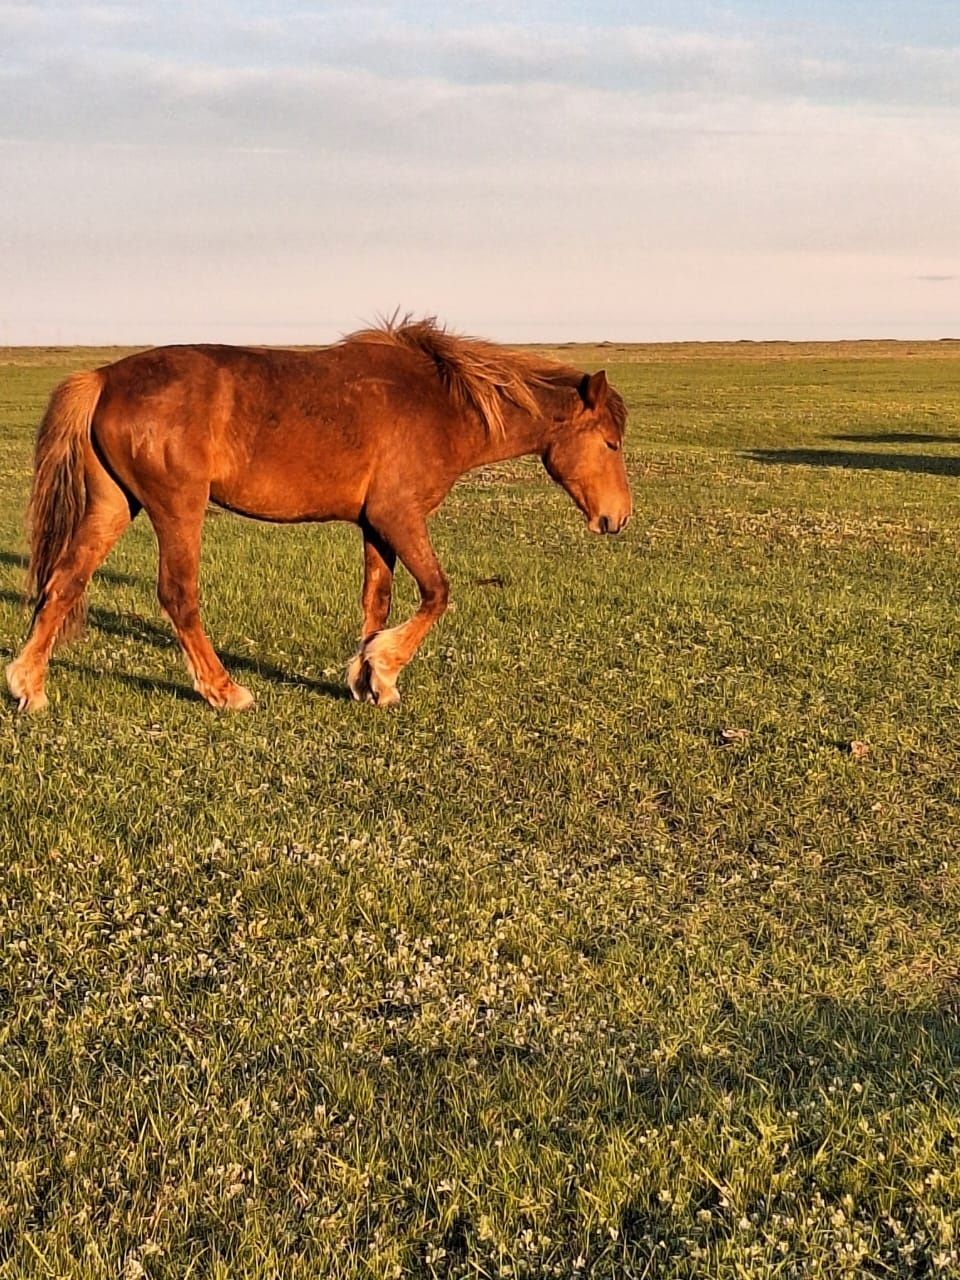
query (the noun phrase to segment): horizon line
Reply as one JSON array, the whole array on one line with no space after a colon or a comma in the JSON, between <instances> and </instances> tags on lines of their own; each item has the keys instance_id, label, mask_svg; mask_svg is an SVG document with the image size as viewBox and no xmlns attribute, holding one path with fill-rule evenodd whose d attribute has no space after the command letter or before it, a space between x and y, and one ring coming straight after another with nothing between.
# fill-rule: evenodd
<instances>
[{"instance_id":1,"label":"horizon line","mask_svg":"<svg viewBox=\"0 0 960 1280\"><path fill-rule=\"evenodd\" d=\"M789 338L772 337L752 338L570 339L527 339L520 341L504 341L497 344L507 347L587 348L599 349L667 347L761 347L765 346L796 347L822 346L921 345L930 346L960 344L960 333L934 337L889 335ZM0 353L50 352L78 350L97 351L134 351L156 349L168 346L232 346L256 349L324 349L335 345L350 334L344 334L339 338L328 341L306 341L290 343L254 342L226 343L210 340L176 342L96 341L0 343Z\"/></svg>"}]
</instances>

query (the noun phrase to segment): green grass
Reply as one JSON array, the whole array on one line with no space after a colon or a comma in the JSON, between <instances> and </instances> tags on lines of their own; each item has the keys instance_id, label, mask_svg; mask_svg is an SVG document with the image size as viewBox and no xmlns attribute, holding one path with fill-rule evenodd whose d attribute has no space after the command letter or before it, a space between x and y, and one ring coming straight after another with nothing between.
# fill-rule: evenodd
<instances>
[{"instance_id":1,"label":"green grass","mask_svg":"<svg viewBox=\"0 0 960 1280\"><path fill-rule=\"evenodd\" d=\"M203 571L206 623L229 666L259 698L251 715L219 716L196 700L153 598L154 540L141 518L94 583L88 637L53 661L50 713L27 721L0 709L0 1280L42 1277L649 1277L957 1276L960 1272L960 747L957 620L960 579L960 363L956 343L926 346L595 348L573 358L607 370L628 399L636 517L621 540L590 539L566 498L530 463L464 480L433 524L456 603L403 678L404 706L388 715L338 696L359 623L360 535L342 526L273 529L221 515L207 522ZM96 352L0 352L0 648L13 653L25 629L19 562L33 428L52 383ZM415 597L400 581L401 613Z\"/></svg>"}]
</instances>

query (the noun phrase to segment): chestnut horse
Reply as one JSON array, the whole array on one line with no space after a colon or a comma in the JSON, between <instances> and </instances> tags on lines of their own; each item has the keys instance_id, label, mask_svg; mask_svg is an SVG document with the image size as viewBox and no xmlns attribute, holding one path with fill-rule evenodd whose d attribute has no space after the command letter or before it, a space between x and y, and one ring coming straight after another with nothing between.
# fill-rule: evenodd
<instances>
[{"instance_id":1,"label":"chestnut horse","mask_svg":"<svg viewBox=\"0 0 960 1280\"><path fill-rule=\"evenodd\" d=\"M159 551L158 596L183 649L195 689L216 708L244 709L254 698L229 677L203 630L197 604L201 530L207 503L270 522L345 520L360 526L364 541L363 625L359 650L349 664L347 680L354 697L385 707L398 702L397 677L448 604L448 585L428 535L426 521L461 475L473 467L527 454L539 454L550 476L566 490L596 533L617 533L631 516L631 500L622 453L626 408L602 372L589 374L485 342L455 336L431 321L402 320L355 333L325 350L295 351L202 345L158 348L68 378L54 391L38 432L29 518L31 529L30 588L37 602L30 634L21 654L6 668L7 684L22 711L45 707L44 677L54 644L82 627L86 584L141 507L154 525ZM418 584L421 606L409 620L387 629L394 567L398 558Z\"/></svg>"}]
</instances>

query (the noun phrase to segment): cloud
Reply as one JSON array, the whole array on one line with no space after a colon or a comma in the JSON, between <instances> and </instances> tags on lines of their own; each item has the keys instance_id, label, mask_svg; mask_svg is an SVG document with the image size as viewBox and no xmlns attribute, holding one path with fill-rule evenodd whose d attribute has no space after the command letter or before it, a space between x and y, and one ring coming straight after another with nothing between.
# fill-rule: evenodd
<instances>
[{"instance_id":1,"label":"cloud","mask_svg":"<svg viewBox=\"0 0 960 1280\"><path fill-rule=\"evenodd\" d=\"M51 58L59 65L131 54L212 70L363 70L385 79L425 78L458 85L575 84L599 89L744 97L759 101L864 102L877 104L955 107L960 93L960 49L950 45L900 44L874 36L862 27L848 33L822 30L809 23L801 32L769 23L722 30L586 21L451 20L449 6L439 19L425 6L329 3L320 5L216 3L199 6L178 2L158 7L125 3L70 6L61 3L5 4L0 0L0 31L5 37L7 65L38 68Z\"/></svg>"},{"instance_id":2,"label":"cloud","mask_svg":"<svg viewBox=\"0 0 960 1280\"><path fill-rule=\"evenodd\" d=\"M61 4L0 4L0 39L7 39L0 89L0 252L9 312L40 326L56 314L107 337L156 336L153 322L182 337L191 324L238 332L247 323L315 339L396 303L442 311L464 326L556 337L588 324L609 335L729 324L733 334L765 323L868 324L871 313L887 332L921 317L949 328L919 269L952 256L960 210L958 59L949 48L900 47L864 36L853 42L747 24L723 30L556 21L478 20L479 5L437 22L428 6L403 22L400 6L217 4L207 6L102 4L80 11Z\"/></svg>"}]
</instances>

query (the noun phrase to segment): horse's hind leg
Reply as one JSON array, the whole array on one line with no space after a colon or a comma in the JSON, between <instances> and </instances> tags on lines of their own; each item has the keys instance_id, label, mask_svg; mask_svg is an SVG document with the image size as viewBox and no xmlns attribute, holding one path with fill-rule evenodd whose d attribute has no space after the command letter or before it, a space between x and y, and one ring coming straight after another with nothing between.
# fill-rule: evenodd
<instances>
[{"instance_id":1,"label":"horse's hind leg","mask_svg":"<svg viewBox=\"0 0 960 1280\"><path fill-rule=\"evenodd\" d=\"M348 665L347 683L355 700L374 700L370 682L370 667L363 659L363 647L369 639L385 626L390 612L393 577L396 555L392 548L369 526L364 526L364 579L362 595L363 621L360 649Z\"/></svg>"},{"instance_id":2,"label":"horse's hind leg","mask_svg":"<svg viewBox=\"0 0 960 1280\"><path fill-rule=\"evenodd\" d=\"M188 512L174 514L147 510L157 536L159 551L158 594L161 606L169 617L183 652L197 692L217 709L242 710L252 705L254 698L248 690L232 681L216 654L202 627L199 611L198 590L201 532L206 500L205 493L198 503L192 503Z\"/></svg>"},{"instance_id":3,"label":"horse's hind leg","mask_svg":"<svg viewBox=\"0 0 960 1280\"><path fill-rule=\"evenodd\" d=\"M48 704L44 686L48 663L62 625L83 594L94 572L101 564L138 509L91 454L86 471L86 508L70 544L55 566L46 584L41 585L41 595L27 642L18 657L7 666L5 673L8 686L22 711L40 711Z\"/></svg>"}]
</instances>

